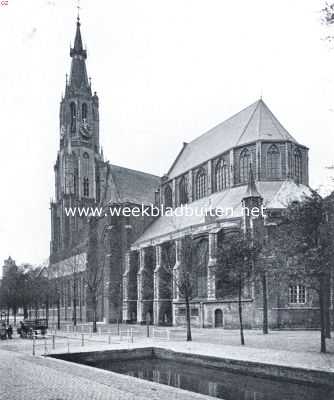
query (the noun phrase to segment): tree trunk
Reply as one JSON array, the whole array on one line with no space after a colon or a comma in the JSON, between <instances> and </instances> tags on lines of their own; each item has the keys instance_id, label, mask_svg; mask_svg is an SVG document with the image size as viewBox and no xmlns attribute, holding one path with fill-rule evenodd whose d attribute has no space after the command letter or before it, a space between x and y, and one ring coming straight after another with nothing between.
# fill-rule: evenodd
<instances>
[{"instance_id":1,"label":"tree trunk","mask_svg":"<svg viewBox=\"0 0 334 400\"><path fill-rule=\"evenodd\" d=\"M263 271L262 274L262 283L263 303L263 334L268 334L268 302L267 285L267 281L266 272Z\"/></svg>"},{"instance_id":2,"label":"tree trunk","mask_svg":"<svg viewBox=\"0 0 334 400\"><path fill-rule=\"evenodd\" d=\"M10 311L10 307L8 307L7 310L7 325L9 325L9 319Z\"/></svg>"},{"instance_id":3,"label":"tree trunk","mask_svg":"<svg viewBox=\"0 0 334 400\"><path fill-rule=\"evenodd\" d=\"M17 311L16 306L13 310L14 320L14 326L16 326L16 321Z\"/></svg>"},{"instance_id":4,"label":"tree trunk","mask_svg":"<svg viewBox=\"0 0 334 400\"><path fill-rule=\"evenodd\" d=\"M191 326L191 320L190 309L189 298L188 294L185 295L186 309L186 315L187 333L187 341L192 341Z\"/></svg>"},{"instance_id":5,"label":"tree trunk","mask_svg":"<svg viewBox=\"0 0 334 400\"><path fill-rule=\"evenodd\" d=\"M58 296L57 303L57 329L60 330L60 299Z\"/></svg>"},{"instance_id":6,"label":"tree trunk","mask_svg":"<svg viewBox=\"0 0 334 400\"><path fill-rule=\"evenodd\" d=\"M320 310L320 319L321 339L321 353L326 353L326 337L325 318L325 309L324 294L325 288L326 286L324 281L324 277L321 277L320 280L319 300Z\"/></svg>"},{"instance_id":7,"label":"tree trunk","mask_svg":"<svg viewBox=\"0 0 334 400\"><path fill-rule=\"evenodd\" d=\"M97 331L97 302L94 298L93 303L93 332L96 333Z\"/></svg>"},{"instance_id":8,"label":"tree trunk","mask_svg":"<svg viewBox=\"0 0 334 400\"><path fill-rule=\"evenodd\" d=\"M241 302L242 294L242 281L243 280L239 279L238 288L238 309L239 313L240 331L241 345L243 345L245 344L243 328L242 309L242 300Z\"/></svg>"},{"instance_id":9,"label":"tree trunk","mask_svg":"<svg viewBox=\"0 0 334 400\"><path fill-rule=\"evenodd\" d=\"M77 324L77 310L76 293L76 285L74 282L73 289L73 325L76 326Z\"/></svg>"},{"instance_id":10,"label":"tree trunk","mask_svg":"<svg viewBox=\"0 0 334 400\"><path fill-rule=\"evenodd\" d=\"M28 319L28 308L25 304L23 307L23 315L24 319Z\"/></svg>"},{"instance_id":11,"label":"tree trunk","mask_svg":"<svg viewBox=\"0 0 334 400\"><path fill-rule=\"evenodd\" d=\"M325 337L327 338L331 338L331 327L330 308L330 276L327 277L325 284L324 302L325 330Z\"/></svg>"},{"instance_id":12,"label":"tree trunk","mask_svg":"<svg viewBox=\"0 0 334 400\"><path fill-rule=\"evenodd\" d=\"M38 317L38 306L39 305L35 304L35 319L39 318Z\"/></svg>"},{"instance_id":13,"label":"tree trunk","mask_svg":"<svg viewBox=\"0 0 334 400\"><path fill-rule=\"evenodd\" d=\"M46 308L46 318L48 322L49 320L49 299L47 298L45 306Z\"/></svg>"}]
</instances>

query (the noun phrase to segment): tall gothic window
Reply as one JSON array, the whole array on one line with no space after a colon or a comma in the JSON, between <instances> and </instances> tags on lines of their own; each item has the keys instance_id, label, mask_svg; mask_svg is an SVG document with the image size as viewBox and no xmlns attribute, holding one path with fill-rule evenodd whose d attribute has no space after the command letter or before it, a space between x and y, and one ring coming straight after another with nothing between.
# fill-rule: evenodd
<instances>
[{"instance_id":1,"label":"tall gothic window","mask_svg":"<svg viewBox=\"0 0 334 400\"><path fill-rule=\"evenodd\" d=\"M88 197L89 197L89 179L86 177L84 177L83 182L83 196Z\"/></svg>"},{"instance_id":2,"label":"tall gothic window","mask_svg":"<svg viewBox=\"0 0 334 400\"><path fill-rule=\"evenodd\" d=\"M242 183L246 183L248 180L249 171L251 160L251 155L249 150L248 149L244 149L241 153L240 155L239 164L239 182Z\"/></svg>"},{"instance_id":3,"label":"tall gothic window","mask_svg":"<svg viewBox=\"0 0 334 400\"><path fill-rule=\"evenodd\" d=\"M280 176L280 152L277 146L275 145L271 145L267 153L267 176L270 178L279 178Z\"/></svg>"},{"instance_id":4,"label":"tall gothic window","mask_svg":"<svg viewBox=\"0 0 334 400\"><path fill-rule=\"evenodd\" d=\"M76 131L76 106L74 102L73 101L70 105L71 119L71 133L75 133Z\"/></svg>"},{"instance_id":5,"label":"tall gothic window","mask_svg":"<svg viewBox=\"0 0 334 400\"><path fill-rule=\"evenodd\" d=\"M184 176L183 176L180 181L179 184L179 193L180 205L188 203L188 182L186 177Z\"/></svg>"},{"instance_id":6,"label":"tall gothic window","mask_svg":"<svg viewBox=\"0 0 334 400\"><path fill-rule=\"evenodd\" d=\"M302 179L302 158L301 153L299 149L296 149L294 153L294 175L298 183L301 183Z\"/></svg>"},{"instance_id":7,"label":"tall gothic window","mask_svg":"<svg viewBox=\"0 0 334 400\"><path fill-rule=\"evenodd\" d=\"M168 185L167 185L164 190L164 201L165 207L172 207L173 205L173 196L171 187Z\"/></svg>"},{"instance_id":8,"label":"tall gothic window","mask_svg":"<svg viewBox=\"0 0 334 400\"><path fill-rule=\"evenodd\" d=\"M82 176L83 174L83 196L88 197L89 197L89 189L90 191L89 184L89 154L85 152L83 155Z\"/></svg>"},{"instance_id":9,"label":"tall gothic window","mask_svg":"<svg viewBox=\"0 0 334 400\"><path fill-rule=\"evenodd\" d=\"M74 171L73 183L74 187L74 194L77 195L78 195L78 168L75 168Z\"/></svg>"},{"instance_id":10,"label":"tall gothic window","mask_svg":"<svg viewBox=\"0 0 334 400\"><path fill-rule=\"evenodd\" d=\"M194 293L193 292L194 297L203 298L207 298L207 276L208 254L208 240L202 240L195 246L195 256L192 274L194 281L193 283Z\"/></svg>"},{"instance_id":11,"label":"tall gothic window","mask_svg":"<svg viewBox=\"0 0 334 400\"><path fill-rule=\"evenodd\" d=\"M82 118L83 122L85 120L87 120L88 108L86 103L83 103L82 106Z\"/></svg>"},{"instance_id":12,"label":"tall gothic window","mask_svg":"<svg viewBox=\"0 0 334 400\"><path fill-rule=\"evenodd\" d=\"M197 173L196 182L196 189L195 193L196 195L196 199L199 199L205 197L207 193L207 179L206 172L202 169Z\"/></svg>"},{"instance_id":13,"label":"tall gothic window","mask_svg":"<svg viewBox=\"0 0 334 400\"><path fill-rule=\"evenodd\" d=\"M229 175L228 166L225 160L221 160L217 163L215 171L215 177L216 191L220 191L228 187L229 183Z\"/></svg>"}]
</instances>

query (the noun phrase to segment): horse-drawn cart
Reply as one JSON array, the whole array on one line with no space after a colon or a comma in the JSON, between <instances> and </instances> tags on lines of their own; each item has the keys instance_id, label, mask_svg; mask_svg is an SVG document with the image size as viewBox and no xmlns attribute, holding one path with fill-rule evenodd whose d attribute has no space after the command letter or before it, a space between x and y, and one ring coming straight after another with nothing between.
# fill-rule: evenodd
<instances>
[{"instance_id":1,"label":"horse-drawn cart","mask_svg":"<svg viewBox=\"0 0 334 400\"><path fill-rule=\"evenodd\" d=\"M48 328L48 320L46 319L35 319L31 320L25 320L22 322L20 322L20 326L17 331L21 338L31 338L34 336L36 337L41 336L45 336L46 333Z\"/></svg>"}]
</instances>

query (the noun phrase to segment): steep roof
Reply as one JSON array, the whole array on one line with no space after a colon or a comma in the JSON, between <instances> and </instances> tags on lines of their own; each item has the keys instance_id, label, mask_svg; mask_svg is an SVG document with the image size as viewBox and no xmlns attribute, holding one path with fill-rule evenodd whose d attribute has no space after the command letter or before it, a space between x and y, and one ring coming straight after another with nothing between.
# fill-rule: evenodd
<instances>
[{"instance_id":1,"label":"steep roof","mask_svg":"<svg viewBox=\"0 0 334 400\"><path fill-rule=\"evenodd\" d=\"M298 143L288 132L277 119L267 106L262 98L241 111L197 138L185 146L168 173L169 178L173 178L180 175L194 167L234 147L240 146L258 140L263 140L278 141L285 140Z\"/></svg>"},{"instance_id":2,"label":"steep roof","mask_svg":"<svg viewBox=\"0 0 334 400\"><path fill-rule=\"evenodd\" d=\"M155 192L159 187L160 181L160 177L139 171L126 168L114 165L110 165L110 180L108 200L112 203L127 203L144 204L146 205L154 203Z\"/></svg>"},{"instance_id":3,"label":"steep roof","mask_svg":"<svg viewBox=\"0 0 334 400\"><path fill-rule=\"evenodd\" d=\"M245 194L245 186L243 185L219 192L215 193L209 196L196 201L187 205L190 209L197 210L197 216L195 210L192 216L184 215L180 215L179 206L176 210L177 215L165 215L158 218L154 221L136 241L132 246L135 248L141 245L146 245L152 241L165 240L178 233L191 227L195 227L206 223L206 216L201 214L201 209L206 210L210 208L225 210L228 215L223 219L228 223L227 221L242 217L242 199ZM303 198L311 194L310 188L302 184L298 185L292 180L287 181L263 182L258 182L258 191L263 199L263 205L269 209L281 209L285 208L293 201L302 201ZM230 209L233 209L233 213L231 213Z\"/></svg>"}]
</instances>

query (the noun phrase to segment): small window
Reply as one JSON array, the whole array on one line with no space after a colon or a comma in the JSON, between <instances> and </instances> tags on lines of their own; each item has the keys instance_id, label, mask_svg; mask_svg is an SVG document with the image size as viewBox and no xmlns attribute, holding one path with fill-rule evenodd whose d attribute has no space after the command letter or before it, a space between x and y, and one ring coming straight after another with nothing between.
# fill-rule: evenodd
<instances>
[{"instance_id":1,"label":"small window","mask_svg":"<svg viewBox=\"0 0 334 400\"><path fill-rule=\"evenodd\" d=\"M280 177L280 152L277 146L275 145L271 145L267 153L267 174L269 178L273 178L276 179Z\"/></svg>"},{"instance_id":2,"label":"small window","mask_svg":"<svg viewBox=\"0 0 334 400\"><path fill-rule=\"evenodd\" d=\"M306 302L306 290L305 286L301 285L291 285L289 288L289 303L292 304L305 304Z\"/></svg>"},{"instance_id":3,"label":"small window","mask_svg":"<svg viewBox=\"0 0 334 400\"><path fill-rule=\"evenodd\" d=\"M301 153L299 149L296 149L294 153L294 175L297 182L297 183L301 183L302 181L302 157Z\"/></svg>"},{"instance_id":4,"label":"small window","mask_svg":"<svg viewBox=\"0 0 334 400\"><path fill-rule=\"evenodd\" d=\"M251 154L249 150L245 149L241 152L239 162L239 182L242 183L246 183L248 182L248 178L251 161Z\"/></svg>"},{"instance_id":5,"label":"small window","mask_svg":"<svg viewBox=\"0 0 334 400\"><path fill-rule=\"evenodd\" d=\"M180 202L179 200L180 205L188 203L188 183L186 177L182 177L179 183L179 196Z\"/></svg>"},{"instance_id":6,"label":"small window","mask_svg":"<svg viewBox=\"0 0 334 400\"><path fill-rule=\"evenodd\" d=\"M165 207L172 207L173 205L173 195L171 187L168 185L167 185L164 190L164 201Z\"/></svg>"},{"instance_id":7,"label":"small window","mask_svg":"<svg viewBox=\"0 0 334 400\"><path fill-rule=\"evenodd\" d=\"M85 197L89 197L89 181L88 177L84 177L83 182L83 196Z\"/></svg>"},{"instance_id":8,"label":"small window","mask_svg":"<svg viewBox=\"0 0 334 400\"><path fill-rule=\"evenodd\" d=\"M205 172L202 168L198 173L197 175L196 182L196 199L199 199L205 197L207 193L207 177Z\"/></svg>"},{"instance_id":9,"label":"small window","mask_svg":"<svg viewBox=\"0 0 334 400\"><path fill-rule=\"evenodd\" d=\"M216 191L220 191L226 189L229 185L229 173L227 164L225 160L220 160L217 164L215 171L215 173Z\"/></svg>"},{"instance_id":10,"label":"small window","mask_svg":"<svg viewBox=\"0 0 334 400\"><path fill-rule=\"evenodd\" d=\"M82 120L85 121L87 120L88 110L87 104L85 103L83 103L82 106Z\"/></svg>"},{"instance_id":11,"label":"small window","mask_svg":"<svg viewBox=\"0 0 334 400\"><path fill-rule=\"evenodd\" d=\"M71 133L75 133L76 131L76 106L74 102L73 101L70 105L71 121Z\"/></svg>"}]
</instances>

